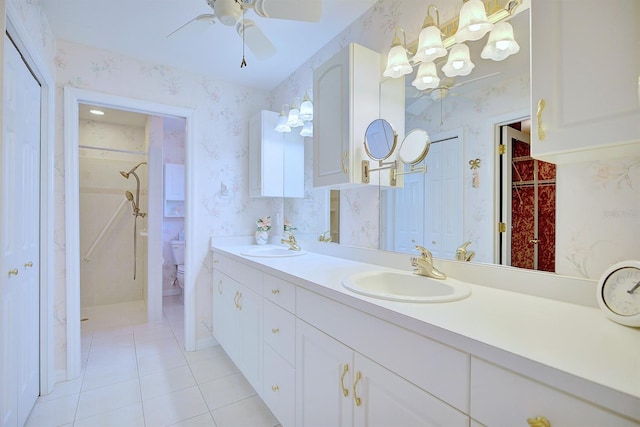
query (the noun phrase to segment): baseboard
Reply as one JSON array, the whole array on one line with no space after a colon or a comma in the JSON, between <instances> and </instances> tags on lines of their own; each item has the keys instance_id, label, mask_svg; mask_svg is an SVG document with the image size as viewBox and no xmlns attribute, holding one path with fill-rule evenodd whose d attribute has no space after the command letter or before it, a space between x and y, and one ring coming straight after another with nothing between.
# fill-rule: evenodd
<instances>
[{"instance_id":1,"label":"baseboard","mask_svg":"<svg viewBox=\"0 0 640 427\"><path fill-rule=\"evenodd\" d=\"M211 337L201 338L196 341L196 350L199 350L215 346L219 344L216 339L212 336Z\"/></svg>"}]
</instances>

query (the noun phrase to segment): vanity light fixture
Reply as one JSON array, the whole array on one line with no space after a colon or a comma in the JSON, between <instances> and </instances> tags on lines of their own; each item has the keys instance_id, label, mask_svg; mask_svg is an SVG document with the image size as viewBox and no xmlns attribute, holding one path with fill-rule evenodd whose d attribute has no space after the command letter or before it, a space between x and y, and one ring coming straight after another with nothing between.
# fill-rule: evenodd
<instances>
[{"instance_id":1,"label":"vanity light fixture","mask_svg":"<svg viewBox=\"0 0 640 427\"><path fill-rule=\"evenodd\" d=\"M278 121L274 130L277 132L283 133L287 132L291 132L291 128L288 124L288 116L285 110L289 108L287 104L283 105L283 106L279 116Z\"/></svg>"},{"instance_id":2,"label":"vanity light fixture","mask_svg":"<svg viewBox=\"0 0 640 427\"><path fill-rule=\"evenodd\" d=\"M434 61L447 55L447 49L450 49L448 61L441 69L447 77L451 77L468 75L474 66L469 56L469 48L463 43L482 39L487 32L491 31L488 42L483 51L482 58L500 61L519 51L519 47L513 36L513 28L505 21L514 15L516 9L522 4L522 0L464 0L459 16L441 25L437 6L428 5L425 19L417 41L407 45L406 34L402 28L396 28L391 48L388 54L386 67L383 75L387 77L398 78L413 72L408 55L413 55L410 60L414 66L419 65L417 75L412 84L418 90L436 89L437 71L433 72L435 65ZM405 40L403 44L397 31L403 31Z\"/></svg>"}]
</instances>

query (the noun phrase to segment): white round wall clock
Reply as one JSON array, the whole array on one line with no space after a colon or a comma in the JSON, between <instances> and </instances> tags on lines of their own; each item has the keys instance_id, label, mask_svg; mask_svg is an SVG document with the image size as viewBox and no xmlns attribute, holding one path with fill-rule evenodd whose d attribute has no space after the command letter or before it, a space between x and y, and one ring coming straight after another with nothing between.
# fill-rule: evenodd
<instances>
[{"instance_id":1,"label":"white round wall clock","mask_svg":"<svg viewBox=\"0 0 640 427\"><path fill-rule=\"evenodd\" d=\"M599 306L609 318L621 324L634 327L640 327L640 261L629 260L618 263L612 266L604 272L599 281L597 288L597 298Z\"/></svg>"}]
</instances>

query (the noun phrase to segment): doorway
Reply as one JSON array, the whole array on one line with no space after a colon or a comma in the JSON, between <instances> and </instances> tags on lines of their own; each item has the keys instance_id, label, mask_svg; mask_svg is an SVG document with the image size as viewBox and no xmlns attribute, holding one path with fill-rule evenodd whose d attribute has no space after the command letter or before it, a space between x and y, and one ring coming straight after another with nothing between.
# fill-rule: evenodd
<instances>
[{"instance_id":1,"label":"doorway","mask_svg":"<svg viewBox=\"0 0 640 427\"><path fill-rule=\"evenodd\" d=\"M195 120L193 110L109 95L74 88L66 87L64 92L65 138L65 220L67 287L67 374L69 379L79 376L81 372L80 281L79 206L79 131L78 121L80 104L86 104L156 116L180 118L185 119L185 185L186 189L184 214L185 224L184 319L184 346L186 350L195 350L195 297L194 292L195 270L189 261L192 251L191 227L194 209L190 183L194 182L192 168L195 142L194 137ZM149 186L148 211L157 213L147 217L147 259L159 260L163 259L162 250L162 152L161 148L150 145L148 152L149 181L158 183ZM147 320L152 321L162 319L162 287L153 285L147 288ZM159 262L158 268L148 268L147 277L149 283L158 284L162 283L162 268Z\"/></svg>"},{"instance_id":2,"label":"doorway","mask_svg":"<svg viewBox=\"0 0 640 427\"><path fill-rule=\"evenodd\" d=\"M500 205L499 233L500 251L500 264L527 269L555 272L556 170L555 165L534 159L530 156L530 118L505 124L499 127L500 141L499 145Z\"/></svg>"}]
</instances>

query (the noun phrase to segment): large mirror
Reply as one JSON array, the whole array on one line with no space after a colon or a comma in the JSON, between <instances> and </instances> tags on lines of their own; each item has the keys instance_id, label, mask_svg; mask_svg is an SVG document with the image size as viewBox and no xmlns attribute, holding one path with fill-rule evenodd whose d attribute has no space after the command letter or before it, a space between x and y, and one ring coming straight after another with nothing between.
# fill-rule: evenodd
<instances>
[{"instance_id":1,"label":"large mirror","mask_svg":"<svg viewBox=\"0 0 640 427\"><path fill-rule=\"evenodd\" d=\"M521 241L511 240L511 232L518 227L518 219L511 212L528 210L528 203L549 206L549 199L555 197L546 190L554 191L555 177L545 175L548 166L535 164L522 149L528 145L528 125L530 117L529 46L529 11L522 11L511 19L515 37L520 45L520 52L500 62L479 59L484 43L470 43L471 57L477 66L469 76L442 80L439 88L429 91L418 91L410 84L415 75L406 76L406 104L405 127L407 135L417 128L426 131L430 138L429 153L417 166L426 166L428 173L405 175L402 188L381 187L378 193L380 214L378 249L412 253L416 243L428 248L439 258L456 259L456 249L471 241L466 248L476 253L473 262L493 263L554 271L554 265L534 265L538 261L516 261L510 253L531 253L532 259L553 252L555 243L551 238L543 249L538 247L546 237L554 234L555 212L533 212L535 218L520 222L548 228L537 230L525 230ZM342 211L341 223L349 223L352 213ZM500 145L505 145L509 160L498 154ZM543 193L544 203L536 198Z\"/></svg>"}]
</instances>

